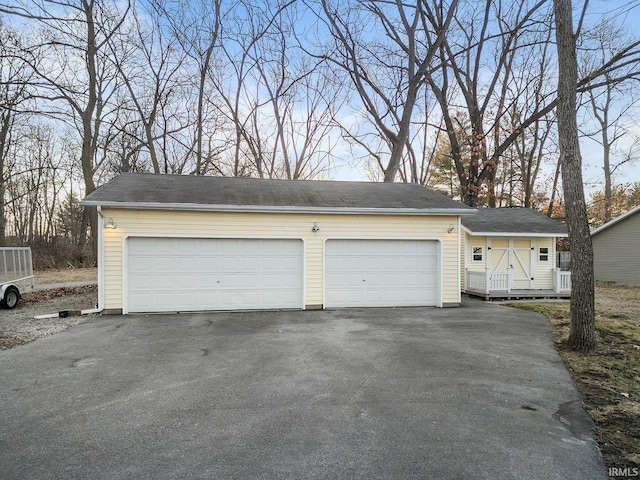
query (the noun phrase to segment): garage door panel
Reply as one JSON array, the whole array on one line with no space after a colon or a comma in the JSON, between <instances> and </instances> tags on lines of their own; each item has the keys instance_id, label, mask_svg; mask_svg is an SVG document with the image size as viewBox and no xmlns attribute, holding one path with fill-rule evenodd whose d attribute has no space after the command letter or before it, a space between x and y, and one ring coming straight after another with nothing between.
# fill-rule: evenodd
<instances>
[{"instance_id":1,"label":"garage door panel","mask_svg":"<svg viewBox=\"0 0 640 480\"><path fill-rule=\"evenodd\" d=\"M219 259L220 265L221 270L226 272L238 270L238 264L241 259L240 259L232 255L238 255L234 252L230 253L226 252L221 252L222 255L227 255Z\"/></svg>"},{"instance_id":2,"label":"garage door panel","mask_svg":"<svg viewBox=\"0 0 640 480\"><path fill-rule=\"evenodd\" d=\"M292 274L284 274L278 278L280 280L274 280L273 284L278 284L274 282L280 281L283 286L288 290L293 290L300 285L300 279L298 275Z\"/></svg>"},{"instance_id":3,"label":"garage door panel","mask_svg":"<svg viewBox=\"0 0 640 480\"><path fill-rule=\"evenodd\" d=\"M371 288L382 288L383 284L383 281L381 277L381 274L377 272L373 272L366 276L366 282L368 283L368 287Z\"/></svg>"},{"instance_id":4,"label":"garage door panel","mask_svg":"<svg viewBox=\"0 0 640 480\"><path fill-rule=\"evenodd\" d=\"M260 259L255 257L245 257L241 259L241 268L245 271L258 271L259 269L260 263Z\"/></svg>"},{"instance_id":5,"label":"garage door panel","mask_svg":"<svg viewBox=\"0 0 640 480\"><path fill-rule=\"evenodd\" d=\"M165 256L154 257L152 256L142 257L147 260L147 266L140 269L141 272L151 273L156 272L171 272L175 270L176 259L171 257Z\"/></svg>"},{"instance_id":6,"label":"garage door panel","mask_svg":"<svg viewBox=\"0 0 640 480\"><path fill-rule=\"evenodd\" d=\"M206 255L202 255L200 263L203 271L218 271L219 267L219 260L216 256L211 256L211 254Z\"/></svg>"},{"instance_id":7,"label":"garage door panel","mask_svg":"<svg viewBox=\"0 0 640 480\"><path fill-rule=\"evenodd\" d=\"M438 278L438 245L436 241L418 240L327 240L325 244L325 307L373 306L438 306L439 291Z\"/></svg>"},{"instance_id":8,"label":"garage door panel","mask_svg":"<svg viewBox=\"0 0 640 480\"><path fill-rule=\"evenodd\" d=\"M253 289L258 288L259 284L259 279L258 275L250 274L242 274L238 277L240 285L240 288L245 289Z\"/></svg>"},{"instance_id":9,"label":"garage door panel","mask_svg":"<svg viewBox=\"0 0 640 480\"><path fill-rule=\"evenodd\" d=\"M182 252L182 256L178 259L180 264L176 267L181 271L189 272L190 273L195 271L196 265L200 265L199 258L188 256L186 252Z\"/></svg>"},{"instance_id":10,"label":"garage door panel","mask_svg":"<svg viewBox=\"0 0 640 480\"><path fill-rule=\"evenodd\" d=\"M156 281L157 285L160 289L170 289L175 282L174 281L172 276L164 275L157 275ZM148 277L138 277L138 284L134 287L137 288L144 287L148 282Z\"/></svg>"},{"instance_id":11,"label":"garage door panel","mask_svg":"<svg viewBox=\"0 0 640 480\"><path fill-rule=\"evenodd\" d=\"M132 312L185 311L278 308L302 308L303 268L303 244L302 240L278 239L209 239L132 237L127 240L127 311Z\"/></svg>"}]
</instances>

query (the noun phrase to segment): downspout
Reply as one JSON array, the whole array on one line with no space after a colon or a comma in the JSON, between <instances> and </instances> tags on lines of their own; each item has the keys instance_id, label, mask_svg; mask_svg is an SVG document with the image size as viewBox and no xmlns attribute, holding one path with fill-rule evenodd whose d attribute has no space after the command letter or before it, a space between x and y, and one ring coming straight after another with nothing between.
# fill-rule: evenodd
<instances>
[{"instance_id":1,"label":"downspout","mask_svg":"<svg viewBox=\"0 0 640 480\"><path fill-rule=\"evenodd\" d=\"M98 220L97 226L98 226L97 244L98 282L98 301L97 308L92 309L82 310L81 314L85 315L86 314L101 313L104 308L104 230L104 217L100 206L97 206Z\"/></svg>"}]
</instances>

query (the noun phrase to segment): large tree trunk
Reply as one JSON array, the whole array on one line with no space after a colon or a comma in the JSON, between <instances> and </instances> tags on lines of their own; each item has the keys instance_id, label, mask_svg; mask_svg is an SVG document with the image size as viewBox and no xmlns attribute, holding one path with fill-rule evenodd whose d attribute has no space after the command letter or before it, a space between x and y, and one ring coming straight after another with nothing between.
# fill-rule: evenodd
<instances>
[{"instance_id":1,"label":"large tree trunk","mask_svg":"<svg viewBox=\"0 0 640 480\"><path fill-rule=\"evenodd\" d=\"M577 74L576 39L573 30L571 0L554 0L554 4L559 72L557 114L561 165L569 239L572 254L571 271L572 276L571 317L568 345L571 349L585 352L593 349L596 345L593 264L593 252L587 216L583 185L576 113Z\"/></svg>"},{"instance_id":2,"label":"large tree trunk","mask_svg":"<svg viewBox=\"0 0 640 480\"><path fill-rule=\"evenodd\" d=\"M99 122L95 122L96 126L94 129L94 116L98 102L98 97L97 36L95 28L95 21L92 2L83 3L87 30L86 65L88 79L87 102L84 110L80 112L82 123L82 142L80 159L86 195L92 193L96 188L93 176L95 172L94 167L94 156L96 149L96 141ZM90 240L92 252L92 260L97 259L97 210L92 207L85 207L89 219L90 231ZM86 243L85 237L80 239L80 248ZM87 261L83 257L82 264Z\"/></svg>"}]
</instances>

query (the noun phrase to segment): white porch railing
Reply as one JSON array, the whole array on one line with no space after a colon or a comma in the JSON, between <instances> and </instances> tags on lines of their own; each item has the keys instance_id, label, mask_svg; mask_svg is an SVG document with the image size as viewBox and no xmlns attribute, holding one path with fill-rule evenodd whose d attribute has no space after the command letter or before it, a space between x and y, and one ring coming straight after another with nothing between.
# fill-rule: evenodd
<instances>
[{"instance_id":1,"label":"white porch railing","mask_svg":"<svg viewBox=\"0 0 640 480\"><path fill-rule=\"evenodd\" d=\"M492 292L504 292L511 293L513 282L513 268L508 268L506 273L500 273L492 272L488 269L484 271L471 271L465 268L465 290L480 293L487 295ZM557 268L553 270L553 291L557 293L570 293L572 288L571 279L571 273Z\"/></svg>"},{"instance_id":2,"label":"white porch railing","mask_svg":"<svg viewBox=\"0 0 640 480\"><path fill-rule=\"evenodd\" d=\"M487 294L492 291L503 291L510 292L512 283L513 269L509 267L507 273L500 273L492 272L488 269L482 272L478 271L472 271L466 270L465 286L469 290Z\"/></svg>"},{"instance_id":3,"label":"white porch railing","mask_svg":"<svg viewBox=\"0 0 640 480\"><path fill-rule=\"evenodd\" d=\"M553 286L554 290L558 293L571 291L572 286L571 279L571 271L564 271L557 268L553 272Z\"/></svg>"},{"instance_id":4,"label":"white porch railing","mask_svg":"<svg viewBox=\"0 0 640 480\"><path fill-rule=\"evenodd\" d=\"M490 291L510 291L511 280L513 269L509 268L507 273L491 273L489 277L490 283Z\"/></svg>"},{"instance_id":5,"label":"white porch railing","mask_svg":"<svg viewBox=\"0 0 640 480\"><path fill-rule=\"evenodd\" d=\"M467 289L484 293L488 293L487 285L488 283L485 272L466 271L466 272L466 279L465 284L467 287Z\"/></svg>"}]
</instances>

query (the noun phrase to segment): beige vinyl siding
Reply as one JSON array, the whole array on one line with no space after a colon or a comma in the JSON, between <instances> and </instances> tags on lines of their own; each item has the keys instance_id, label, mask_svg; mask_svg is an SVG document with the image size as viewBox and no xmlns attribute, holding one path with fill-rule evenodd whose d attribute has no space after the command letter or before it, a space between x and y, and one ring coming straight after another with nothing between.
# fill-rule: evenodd
<instances>
[{"instance_id":1,"label":"beige vinyl siding","mask_svg":"<svg viewBox=\"0 0 640 480\"><path fill-rule=\"evenodd\" d=\"M483 236L474 236L465 232L466 239L464 251L465 261L465 268L470 271L479 272L483 272L486 270L487 250L487 237ZM483 249L483 258L481 262L473 261L473 254L472 249L476 246L481 246ZM464 268L462 272L463 278L465 274Z\"/></svg>"},{"instance_id":2,"label":"beige vinyl siding","mask_svg":"<svg viewBox=\"0 0 640 480\"><path fill-rule=\"evenodd\" d=\"M487 268L487 237L480 237L468 234L467 235L467 239L465 252L466 262L466 267L469 271L476 272L484 272ZM473 262L473 247L482 247L482 262Z\"/></svg>"},{"instance_id":3,"label":"beige vinyl siding","mask_svg":"<svg viewBox=\"0 0 640 480\"><path fill-rule=\"evenodd\" d=\"M635 213L603 230L592 237L594 252L594 272L596 281L613 282L623 285L634 286L640 286L640 213Z\"/></svg>"},{"instance_id":4,"label":"beige vinyl siding","mask_svg":"<svg viewBox=\"0 0 640 480\"><path fill-rule=\"evenodd\" d=\"M467 249L467 269L475 271L485 271L486 267L487 257L488 252L487 249L487 237L481 236L469 236L468 240ZM473 261L473 253L472 248L478 246L482 247L482 261Z\"/></svg>"},{"instance_id":5,"label":"beige vinyl siding","mask_svg":"<svg viewBox=\"0 0 640 480\"><path fill-rule=\"evenodd\" d=\"M129 236L199 237L256 238L292 238L303 239L305 246L305 305L323 305L323 241L328 238L441 239L441 274L442 278L441 295L443 304L458 304L460 295L457 233L447 234L448 225L457 224L457 216L412 216L247 213L181 211L136 210L103 208L103 217L112 219L117 225L117 229L105 229L105 257L104 261L105 283L105 309L120 309L123 305L123 264L125 239ZM311 230L315 222L321 229L314 234Z\"/></svg>"},{"instance_id":6,"label":"beige vinyl siding","mask_svg":"<svg viewBox=\"0 0 640 480\"><path fill-rule=\"evenodd\" d=\"M539 237L534 239L535 252L534 263L534 267L535 289L553 289L553 272L555 265L555 240L551 237ZM544 247L548 248L549 256L549 260L546 262L540 262L540 247Z\"/></svg>"}]
</instances>

